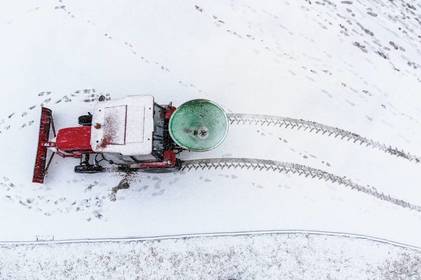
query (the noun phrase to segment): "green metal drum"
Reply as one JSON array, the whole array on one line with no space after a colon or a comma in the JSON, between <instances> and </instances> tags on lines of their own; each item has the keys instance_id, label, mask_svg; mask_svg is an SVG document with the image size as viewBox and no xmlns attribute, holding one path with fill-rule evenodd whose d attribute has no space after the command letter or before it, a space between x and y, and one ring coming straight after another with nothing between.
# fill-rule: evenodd
<instances>
[{"instance_id":1,"label":"green metal drum","mask_svg":"<svg viewBox=\"0 0 421 280\"><path fill-rule=\"evenodd\" d=\"M174 142L181 147L193 151L207 151L213 149L222 143L226 136L228 131L228 119L224 110L218 105L211 101L203 99L196 99L187 102L178 107L176 111L172 115L169 122L169 129L170 135Z\"/></svg>"}]
</instances>

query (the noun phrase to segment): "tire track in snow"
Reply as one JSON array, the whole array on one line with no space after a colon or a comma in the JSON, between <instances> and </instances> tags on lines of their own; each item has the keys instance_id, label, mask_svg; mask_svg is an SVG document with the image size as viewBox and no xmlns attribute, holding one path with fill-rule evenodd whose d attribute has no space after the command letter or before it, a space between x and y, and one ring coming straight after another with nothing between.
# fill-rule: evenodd
<instances>
[{"instance_id":1,"label":"tire track in snow","mask_svg":"<svg viewBox=\"0 0 421 280\"><path fill-rule=\"evenodd\" d=\"M407 201L393 197L387 194L380 192L374 187L368 185L364 186L356 183L344 176L339 176L322 170L299 164L293 163L259 159L243 158L211 158L207 159L188 160L183 161L182 171L222 169L242 169L260 171L269 171L286 174L293 174L334 183L344 186L352 190L364 193L377 199L393 204L397 206L415 211L421 213L421 206L407 202Z\"/></svg>"},{"instance_id":2,"label":"tire track in snow","mask_svg":"<svg viewBox=\"0 0 421 280\"><path fill-rule=\"evenodd\" d=\"M217 170L242 169L256 171L268 171L286 174L291 174L338 184L355 191L361 192L375 198L395 205L404 208L416 211L421 213L421 206L403 200L378 191L375 187L368 185L363 186L354 182L350 179L344 176L339 176L332 173L305 165L287 162L282 162L270 160L245 158L210 158L208 159L184 160L180 175L184 172L199 170ZM92 187L99 185L101 182L96 182L87 187L85 191L86 195L74 200L70 198L62 197L46 192L41 192L37 189L30 192L25 191L24 197L21 189L29 186L18 186L7 177L3 177L0 183L2 195L6 200L17 203L30 210L32 209L42 213L47 216L55 214L75 212L82 212L89 211L87 221L90 221L92 218L103 219L102 209L109 196L109 190L100 190L100 192L90 194ZM138 172L136 176L142 176L143 173ZM109 172L116 171L110 167Z\"/></svg>"},{"instance_id":3,"label":"tire track in snow","mask_svg":"<svg viewBox=\"0 0 421 280\"><path fill-rule=\"evenodd\" d=\"M417 163L421 163L421 157L412 154L396 147L393 147L371 139L361 136L356 133L342 129L330 126L312 121L300 119L296 119L287 117L269 115L249 114L229 113L228 118L231 125L247 125L270 126L274 126L298 130L308 131L311 133L320 134L330 136L355 143L376 149L377 149L385 153Z\"/></svg>"}]
</instances>

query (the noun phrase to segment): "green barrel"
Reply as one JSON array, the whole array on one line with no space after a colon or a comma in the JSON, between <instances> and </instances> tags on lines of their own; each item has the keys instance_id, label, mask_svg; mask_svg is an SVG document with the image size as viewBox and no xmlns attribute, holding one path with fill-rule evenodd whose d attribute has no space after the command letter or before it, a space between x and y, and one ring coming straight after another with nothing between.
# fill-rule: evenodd
<instances>
[{"instance_id":1,"label":"green barrel","mask_svg":"<svg viewBox=\"0 0 421 280\"><path fill-rule=\"evenodd\" d=\"M172 115L169 122L169 129L170 135L174 142L181 147L193 151L207 151L213 149L222 143L226 136L228 131L228 119L224 110L218 105L211 101L203 99L195 99L180 105Z\"/></svg>"}]
</instances>

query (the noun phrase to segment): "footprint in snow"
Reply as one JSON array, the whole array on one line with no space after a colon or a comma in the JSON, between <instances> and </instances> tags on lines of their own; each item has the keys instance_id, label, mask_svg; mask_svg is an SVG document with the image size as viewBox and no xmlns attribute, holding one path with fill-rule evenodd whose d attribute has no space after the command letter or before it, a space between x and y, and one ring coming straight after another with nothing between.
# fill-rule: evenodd
<instances>
[{"instance_id":1,"label":"footprint in snow","mask_svg":"<svg viewBox=\"0 0 421 280\"><path fill-rule=\"evenodd\" d=\"M175 178L169 182L169 185L171 185L175 183L179 180L179 178Z\"/></svg>"},{"instance_id":2,"label":"footprint in snow","mask_svg":"<svg viewBox=\"0 0 421 280\"><path fill-rule=\"evenodd\" d=\"M161 196L165 191L165 189L161 189L160 191L153 193L152 192L152 196Z\"/></svg>"},{"instance_id":3,"label":"footprint in snow","mask_svg":"<svg viewBox=\"0 0 421 280\"><path fill-rule=\"evenodd\" d=\"M146 185L142 187L137 190L139 192L146 191L149 187L149 185Z\"/></svg>"}]
</instances>

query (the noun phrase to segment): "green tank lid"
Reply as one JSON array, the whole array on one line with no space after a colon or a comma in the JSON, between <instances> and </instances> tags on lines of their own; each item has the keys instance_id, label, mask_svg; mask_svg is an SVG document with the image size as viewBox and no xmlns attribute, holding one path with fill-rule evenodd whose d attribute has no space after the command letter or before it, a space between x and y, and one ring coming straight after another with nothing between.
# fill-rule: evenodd
<instances>
[{"instance_id":1,"label":"green tank lid","mask_svg":"<svg viewBox=\"0 0 421 280\"><path fill-rule=\"evenodd\" d=\"M195 99L180 105L172 115L169 122L169 133L174 142L181 147L193 151L207 151L215 148L222 143L226 136L228 131L228 119L224 110L218 105L211 101L203 99Z\"/></svg>"}]
</instances>

